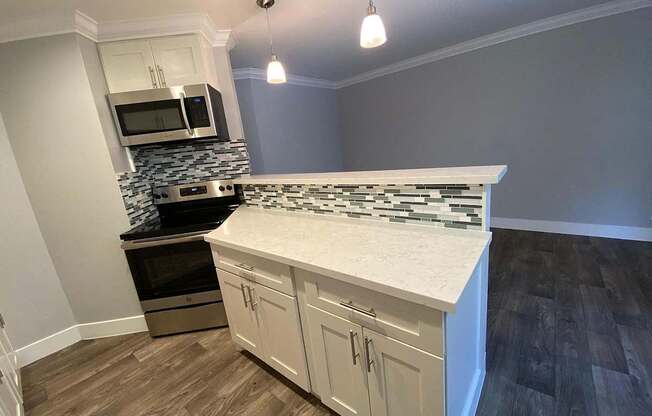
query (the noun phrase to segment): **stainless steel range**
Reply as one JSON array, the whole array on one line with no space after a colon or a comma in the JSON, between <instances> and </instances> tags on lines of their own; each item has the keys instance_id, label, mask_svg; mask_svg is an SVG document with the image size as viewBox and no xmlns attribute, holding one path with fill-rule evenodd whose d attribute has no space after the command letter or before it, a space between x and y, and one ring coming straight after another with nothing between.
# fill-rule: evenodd
<instances>
[{"instance_id":1,"label":"stainless steel range","mask_svg":"<svg viewBox=\"0 0 652 416\"><path fill-rule=\"evenodd\" d=\"M122 245L127 258L151 336L165 335L228 325L209 244L203 241L203 236L217 227L237 208L239 201L232 181L210 181L197 183L153 188L154 202L159 213L157 219L137 227L121 235Z\"/></svg>"}]
</instances>

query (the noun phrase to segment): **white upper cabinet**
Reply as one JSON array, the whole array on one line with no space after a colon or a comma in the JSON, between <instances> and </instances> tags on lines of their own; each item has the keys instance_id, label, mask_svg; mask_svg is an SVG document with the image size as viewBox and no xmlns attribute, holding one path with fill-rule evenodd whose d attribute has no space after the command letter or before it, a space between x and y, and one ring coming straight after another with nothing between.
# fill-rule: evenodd
<instances>
[{"instance_id":1,"label":"white upper cabinet","mask_svg":"<svg viewBox=\"0 0 652 416\"><path fill-rule=\"evenodd\" d=\"M201 48L198 37L193 35L187 36L175 36L149 40L156 65L157 72L162 87L166 87L201 83L206 81L205 71L202 59Z\"/></svg>"},{"instance_id":2,"label":"white upper cabinet","mask_svg":"<svg viewBox=\"0 0 652 416\"><path fill-rule=\"evenodd\" d=\"M99 44L99 49L108 86L110 92L119 92L148 89L151 88L158 88L159 84L155 71L156 67L149 42L145 40L136 40L132 41L125 41Z\"/></svg>"},{"instance_id":3,"label":"white upper cabinet","mask_svg":"<svg viewBox=\"0 0 652 416\"><path fill-rule=\"evenodd\" d=\"M133 40L103 43L99 44L99 50L109 90L112 93L153 88L161 88L207 82L206 67L207 63L203 59L201 42L198 35L182 35L140 40Z\"/></svg>"}]
</instances>

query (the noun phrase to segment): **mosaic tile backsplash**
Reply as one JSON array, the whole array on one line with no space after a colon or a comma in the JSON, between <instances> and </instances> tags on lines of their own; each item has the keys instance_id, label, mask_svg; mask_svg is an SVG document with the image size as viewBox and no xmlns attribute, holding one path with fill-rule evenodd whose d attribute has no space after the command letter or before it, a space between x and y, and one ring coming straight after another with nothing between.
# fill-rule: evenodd
<instances>
[{"instance_id":1,"label":"mosaic tile backsplash","mask_svg":"<svg viewBox=\"0 0 652 416\"><path fill-rule=\"evenodd\" d=\"M372 185L244 185L242 190L247 205L268 209L275 209L387 221L476 230L482 230L482 203L483 185Z\"/></svg>"},{"instance_id":2,"label":"mosaic tile backsplash","mask_svg":"<svg viewBox=\"0 0 652 416\"><path fill-rule=\"evenodd\" d=\"M151 190L152 185L160 186L179 184L218 179L231 179L249 173L249 160L245 140L233 140L226 142L222 142L215 140L204 140L192 142L154 144L135 147L131 148L136 172L126 172L118 174L117 178L130 222L134 226L155 218L157 214L153 201Z\"/></svg>"}]
</instances>

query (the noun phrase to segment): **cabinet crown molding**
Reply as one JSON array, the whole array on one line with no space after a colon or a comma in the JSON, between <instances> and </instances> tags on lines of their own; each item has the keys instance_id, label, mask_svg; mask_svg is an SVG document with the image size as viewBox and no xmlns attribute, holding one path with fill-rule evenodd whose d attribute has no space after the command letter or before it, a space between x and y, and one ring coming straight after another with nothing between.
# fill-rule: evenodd
<instances>
[{"instance_id":1,"label":"cabinet crown molding","mask_svg":"<svg viewBox=\"0 0 652 416\"><path fill-rule=\"evenodd\" d=\"M224 47L228 50L232 49L235 45L231 30L221 30L216 28L214 23L208 15L203 13L190 13L146 18L99 22L77 9L70 15L48 16L19 21L10 26L0 28L0 43L26 39L70 33L76 33L95 42L113 41L194 33L202 35L212 47Z\"/></svg>"}]
</instances>

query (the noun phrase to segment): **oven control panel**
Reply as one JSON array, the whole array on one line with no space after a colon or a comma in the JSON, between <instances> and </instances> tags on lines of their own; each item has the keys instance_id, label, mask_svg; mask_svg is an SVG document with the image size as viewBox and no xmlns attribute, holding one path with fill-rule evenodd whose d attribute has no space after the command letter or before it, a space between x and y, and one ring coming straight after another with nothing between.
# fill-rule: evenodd
<instances>
[{"instance_id":1,"label":"oven control panel","mask_svg":"<svg viewBox=\"0 0 652 416\"><path fill-rule=\"evenodd\" d=\"M152 189L154 201L155 205L202 199L233 196L236 194L235 187L232 181L228 180L216 180L197 183L156 187Z\"/></svg>"}]
</instances>

